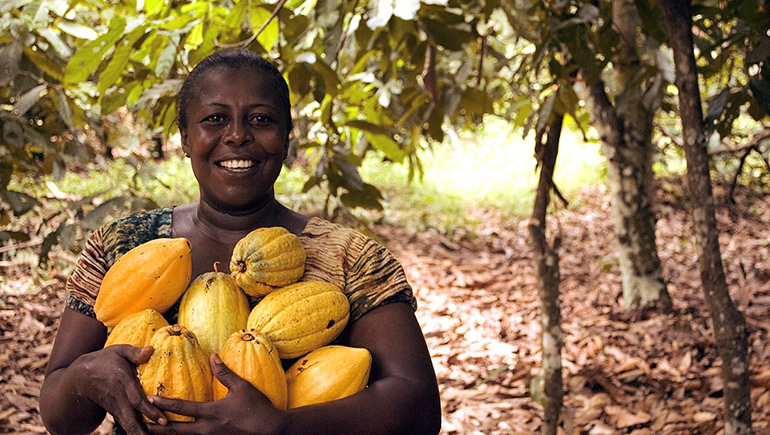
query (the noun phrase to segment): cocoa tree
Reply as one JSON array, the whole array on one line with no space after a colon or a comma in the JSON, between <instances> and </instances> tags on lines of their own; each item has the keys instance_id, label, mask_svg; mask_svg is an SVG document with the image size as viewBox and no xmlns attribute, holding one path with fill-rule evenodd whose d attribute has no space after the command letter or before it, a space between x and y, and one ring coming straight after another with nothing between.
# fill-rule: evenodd
<instances>
[{"instance_id":1,"label":"cocoa tree","mask_svg":"<svg viewBox=\"0 0 770 435\"><path fill-rule=\"evenodd\" d=\"M748 341L744 316L736 309L730 297L721 258L711 182L704 124L699 89L697 70L693 49L691 4L689 0L672 0L659 3L670 37L669 42L673 50L676 68L676 85L679 90L679 110L682 122L682 132L687 162L687 181L691 198L692 216L702 285L706 302L709 309L719 354L722 360L722 374L725 404L725 434L751 434L751 403L749 378Z\"/></svg>"},{"instance_id":2,"label":"cocoa tree","mask_svg":"<svg viewBox=\"0 0 770 435\"><path fill-rule=\"evenodd\" d=\"M557 234L550 243L547 234L547 213L551 192L557 191L553 178L564 116L555 115L544 135L538 139L536 154L540 171L533 209L529 225L530 238L533 248L540 308L541 341L542 357L540 379L542 383L542 404L544 408L544 415L541 433L548 435L558 434L559 417L563 403L563 387L561 354L563 345L559 288L561 279L559 267L559 250L560 238Z\"/></svg>"}]
</instances>

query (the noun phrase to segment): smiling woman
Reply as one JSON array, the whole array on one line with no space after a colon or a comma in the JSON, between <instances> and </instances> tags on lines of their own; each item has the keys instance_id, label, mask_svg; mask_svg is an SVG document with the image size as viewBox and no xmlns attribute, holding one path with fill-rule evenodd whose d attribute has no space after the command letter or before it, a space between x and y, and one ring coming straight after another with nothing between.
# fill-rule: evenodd
<instances>
[{"instance_id":1,"label":"smiling woman","mask_svg":"<svg viewBox=\"0 0 770 435\"><path fill-rule=\"evenodd\" d=\"M357 232L318 218L309 218L285 207L275 199L274 185L286 155L291 124L288 87L276 68L255 54L244 50L223 50L202 61L188 77L180 93L178 122L183 149L189 158L201 192L197 203L132 214L95 230L67 284L67 300L40 396L41 415L51 434L88 433L101 423L108 412L128 434L290 434L294 433L335 434L436 434L440 426L440 405L436 378L424 339L414 314L416 302L401 266L387 249ZM197 403L145 395L136 376L136 366L149 360L153 349L117 345L103 348L109 330L93 316L93 307L103 277L121 254L144 242L163 237L186 238L192 245L192 279L211 270L215 263L229 264L236 243L256 228L281 227L298 236L307 256L303 281L325 281L342 289L350 303L350 321L335 343L369 350L373 359L368 388L344 399L281 411L247 381L237 376L214 354L210 362L214 375L230 391L221 401ZM164 411L195 418L192 422L169 422ZM163 314L171 324L177 321L176 307ZM259 301L252 297L252 307Z\"/></svg>"}]
</instances>

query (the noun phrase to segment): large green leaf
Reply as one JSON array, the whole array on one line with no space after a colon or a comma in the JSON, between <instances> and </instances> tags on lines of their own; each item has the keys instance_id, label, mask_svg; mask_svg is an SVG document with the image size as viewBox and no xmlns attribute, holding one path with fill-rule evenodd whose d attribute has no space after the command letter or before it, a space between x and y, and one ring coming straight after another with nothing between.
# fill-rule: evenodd
<instances>
[{"instance_id":1,"label":"large green leaf","mask_svg":"<svg viewBox=\"0 0 770 435\"><path fill-rule=\"evenodd\" d=\"M81 47L70 60L68 63L65 75L65 83L70 84L82 82L87 80L91 74L95 72L102 62L107 52L113 49L118 40L121 38L126 27L126 20L121 17L116 17L110 23L108 32Z\"/></svg>"},{"instance_id":2,"label":"large green leaf","mask_svg":"<svg viewBox=\"0 0 770 435\"><path fill-rule=\"evenodd\" d=\"M97 89L101 97L109 88L117 83L124 73L129 62L130 57L134 48L134 43L146 32L146 26L143 25L136 28L118 42L110 61L105 69L100 73ZM102 116L111 113L111 112L102 111Z\"/></svg>"},{"instance_id":3,"label":"large green leaf","mask_svg":"<svg viewBox=\"0 0 770 435\"><path fill-rule=\"evenodd\" d=\"M277 19L273 18L271 19L272 12L264 7L256 7L249 10L249 12L251 25L254 31L258 31L262 29L261 33L257 36L257 40L264 49L269 51L274 48L279 39L279 24ZM267 26L263 28L267 22Z\"/></svg>"}]
</instances>

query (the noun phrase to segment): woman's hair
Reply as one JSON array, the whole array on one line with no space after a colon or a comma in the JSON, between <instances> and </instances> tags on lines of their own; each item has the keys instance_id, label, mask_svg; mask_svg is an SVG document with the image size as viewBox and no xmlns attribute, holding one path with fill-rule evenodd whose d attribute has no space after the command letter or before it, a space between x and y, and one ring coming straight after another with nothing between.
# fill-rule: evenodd
<instances>
[{"instance_id":1,"label":"woman's hair","mask_svg":"<svg viewBox=\"0 0 770 435\"><path fill-rule=\"evenodd\" d=\"M292 130L293 126L291 115L291 106L288 85L279 70L272 64L254 52L244 49L224 49L210 55L198 63L184 81L177 98L177 105L178 109L177 122L180 129L187 129L187 108L199 84L201 77L210 70L221 68L229 68L233 69L250 68L267 73L275 82L280 104L283 106L287 123L287 134Z\"/></svg>"}]
</instances>

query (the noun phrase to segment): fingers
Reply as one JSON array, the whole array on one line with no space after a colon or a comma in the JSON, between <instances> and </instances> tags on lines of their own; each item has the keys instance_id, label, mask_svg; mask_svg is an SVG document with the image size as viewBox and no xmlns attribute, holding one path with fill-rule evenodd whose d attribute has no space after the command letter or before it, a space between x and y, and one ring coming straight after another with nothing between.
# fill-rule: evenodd
<instances>
[{"instance_id":1,"label":"fingers","mask_svg":"<svg viewBox=\"0 0 770 435\"><path fill-rule=\"evenodd\" d=\"M205 433L212 433L211 430L204 430L202 425L198 422L195 421L191 422L168 421L166 425L152 424L148 424L148 430L151 434L162 435L192 434Z\"/></svg>"},{"instance_id":2,"label":"fingers","mask_svg":"<svg viewBox=\"0 0 770 435\"><path fill-rule=\"evenodd\" d=\"M126 389L126 395L129 402L134 409L151 420L162 424L168 420L163 412L163 411L154 405L149 398L147 398L144 392L138 384L134 384Z\"/></svg>"},{"instance_id":3,"label":"fingers","mask_svg":"<svg viewBox=\"0 0 770 435\"><path fill-rule=\"evenodd\" d=\"M146 346L141 348L128 345L114 345L109 347L115 350L120 355L137 366L145 363L148 361L154 350L151 346Z\"/></svg>"},{"instance_id":4,"label":"fingers","mask_svg":"<svg viewBox=\"0 0 770 435\"><path fill-rule=\"evenodd\" d=\"M230 370L227 366L221 359L218 354L215 353L211 355L210 362L213 374L219 381L221 383L230 390L241 382L247 382Z\"/></svg>"},{"instance_id":5,"label":"fingers","mask_svg":"<svg viewBox=\"0 0 770 435\"><path fill-rule=\"evenodd\" d=\"M163 411L190 417L198 417L203 415L203 407L205 406L205 402L198 402L166 398L158 396L149 396L148 399L152 405ZM157 421L162 424L160 420Z\"/></svg>"}]
</instances>

